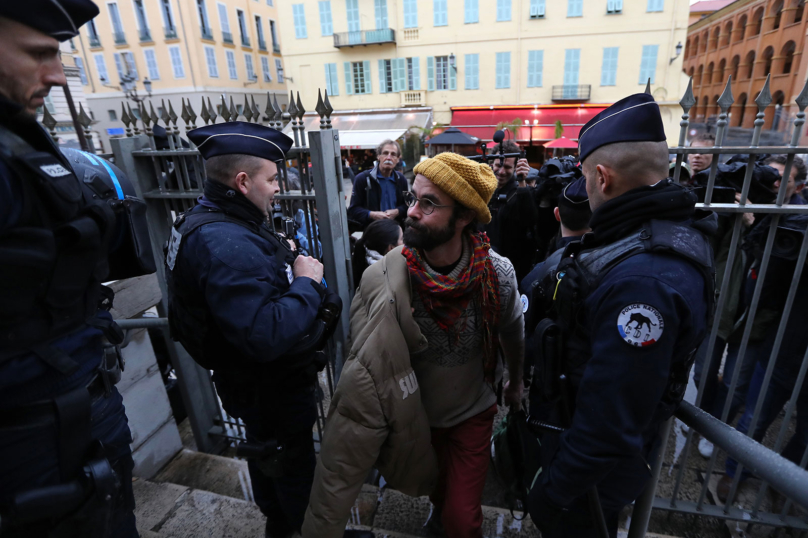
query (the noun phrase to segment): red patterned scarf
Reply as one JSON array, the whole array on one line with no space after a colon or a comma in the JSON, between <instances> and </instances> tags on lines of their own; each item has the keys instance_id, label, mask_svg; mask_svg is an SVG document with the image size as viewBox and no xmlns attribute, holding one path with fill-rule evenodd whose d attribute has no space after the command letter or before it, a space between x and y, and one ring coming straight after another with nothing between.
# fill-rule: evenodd
<instances>
[{"instance_id":1,"label":"red patterned scarf","mask_svg":"<svg viewBox=\"0 0 808 538\"><path fill-rule=\"evenodd\" d=\"M457 278L428 272L421 253L406 246L402 252L406 259L413 284L427 311L440 328L448 333L451 339L457 342L465 327L455 327L457 321L465 311L472 299L481 311L484 349L484 367L486 382L493 383L497 362L499 310L500 302L498 276L489 255L490 243L486 233L474 233L470 237L472 251L469 264Z\"/></svg>"}]
</instances>

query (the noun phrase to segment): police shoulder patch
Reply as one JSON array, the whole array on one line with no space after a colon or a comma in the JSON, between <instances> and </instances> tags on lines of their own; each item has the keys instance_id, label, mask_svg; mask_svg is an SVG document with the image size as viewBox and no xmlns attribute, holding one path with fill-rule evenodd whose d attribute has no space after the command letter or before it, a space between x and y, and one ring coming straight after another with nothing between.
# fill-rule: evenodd
<instances>
[{"instance_id":1,"label":"police shoulder patch","mask_svg":"<svg viewBox=\"0 0 808 538\"><path fill-rule=\"evenodd\" d=\"M618 331L622 339L630 345L637 347L648 347L659 341L664 329L664 319L657 309L649 305L640 303L634 303L626 306L622 309L618 317L617 324Z\"/></svg>"},{"instance_id":2,"label":"police shoulder patch","mask_svg":"<svg viewBox=\"0 0 808 538\"><path fill-rule=\"evenodd\" d=\"M527 312L529 307L529 301L526 295L522 294L520 297L521 302L522 306L522 310L523 314Z\"/></svg>"}]
</instances>

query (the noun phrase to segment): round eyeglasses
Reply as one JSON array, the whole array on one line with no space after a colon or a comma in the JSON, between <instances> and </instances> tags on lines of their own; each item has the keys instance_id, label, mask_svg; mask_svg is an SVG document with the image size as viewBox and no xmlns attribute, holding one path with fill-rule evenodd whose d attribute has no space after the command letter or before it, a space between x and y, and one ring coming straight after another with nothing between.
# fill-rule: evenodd
<instances>
[{"instance_id":1,"label":"round eyeglasses","mask_svg":"<svg viewBox=\"0 0 808 538\"><path fill-rule=\"evenodd\" d=\"M418 203L419 208L424 215L428 215L432 214L435 208L454 207L450 205L443 205L437 204L428 199L422 198L418 198L411 192L404 192L404 202L409 207L413 207Z\"/></svg>"}]
</instances>

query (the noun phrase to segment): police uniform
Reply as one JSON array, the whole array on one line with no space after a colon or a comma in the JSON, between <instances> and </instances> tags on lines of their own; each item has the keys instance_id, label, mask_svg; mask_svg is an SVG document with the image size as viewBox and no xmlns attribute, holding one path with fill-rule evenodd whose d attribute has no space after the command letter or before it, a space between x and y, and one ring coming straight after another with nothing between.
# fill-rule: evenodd
<instances>
[{"instance_id":1,"label":"police uniform","mask_svg":"<svg viewBox=\"0 0 808 538\"><path fill-rule=\"evenodd\" d=\"M3 299L0 314L0 536L137 536L133 514L131 436L120 394L113 385L120 377L119 347L124 336L108 314L113 294L101 282L154 272L154 262L145 225L130 209L141 205L123 172L101 158L74 150L60 152L48 135L21 106L0 95L0 295ZM61 41L77 35L77 29L99 12L90 0L35 0L27 3L2 2L0 14Z\"/></svg>"},{"instance_id":2,"label":"police uniform","mask_svg":"<svg viewBox=\"0 0 808 538\"><path fill-rule=\"evenodd\" d=\"M316 328L324 299L332 296L322 284L305 277L294 278L292 268L297 253L267 225L266 215L241 193L209 178L197 206L176 219L166 257L166 276L169 292L169 318L173 334L201 366L213 370L213 379L225 410L246 423L249 468L255 501L267 517L267 536L286 536L300 528L308 501L315 464L312 430L316 418L315 397L316 368L312 368L316 353L298 348ZM282 163L293 141L274 129L241 121L205 126L188 133L205 160L219 155L246 154Z\"/></svg>"},{"instance_id":3,"label":"police uniform","mask_svg":"<svg viewBox=\"0 0 808 538\"><path fill-rule=\"evenodd\" d=\"M706 235L715 230L714 215L694 212L695 196L666 178L653 185L636 188L604 203L593 212L591 232L566 247L559 262L534 294L534 300L545 305L549 317L539 322L534 336L537 356L536 378L531 391L531 415L538 406L545 420L567 430L560 434L542 433L542 472L530 494L528 510L544 536L598 536L595 503L601 506L609 534L615 537L620 510L638 497L650 479L650 455L659 442L658 429L681 401L696 348L705 336L711 312L714 289L712 253ZM666 140L658 107L649 94L637 94L616 103L585 124L579 140L582 163L596 148L618 142Z\"/></svg>"}]
</instances>

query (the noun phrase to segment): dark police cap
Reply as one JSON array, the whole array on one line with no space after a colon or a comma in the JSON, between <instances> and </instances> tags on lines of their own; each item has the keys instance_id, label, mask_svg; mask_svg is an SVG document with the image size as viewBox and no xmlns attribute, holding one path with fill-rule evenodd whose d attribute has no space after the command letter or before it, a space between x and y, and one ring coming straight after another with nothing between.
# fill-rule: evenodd
<instances>
[{"instance_id":1,"label":"dark police cap","mask_svg":"<svg viewBox=\"0 0 808 538\"><path fill-rule=\"evenodd\" d=\"M586 190L586 181L584 177L580 177L566 186L559 197L558 201L559 205L564 205L573 208L584 207L589 208L588 201L588 194Z\"/></svg>"},{"instance_id":2,"label":"dark police cap","mask_svg":"<svg viewBox=\"0 0 808 538\"><path fill-rule=\"evenodd\" d=\"M90 0L31 0L23 2L8 0L0 0L0 17L10 19L33 28L60 41L64 41L78 35L80 27L99 14L99 8Z\"/></svg>"},{"instance_id":3,"label":"dark police cap","mask_svg":"<svg viewBox=\"0 0 808 538\"><path fill-rule=\"evenodd\" d=\"M645 93L638 93L622 99L601 112L584 125L579 136L579 158L582 163L594 150L606 145L621 142L635 142L644 141L661 142L667 140L659 108L652 95Z\"/></svg>"},{"instance_id":4,"label":"dark police cap","mask_svg":"<svg viewBox=\"0 0 808 538\"><path fill-rule=\"evenodd\" d=\"M244 122L229 122L201 127L188 132L188 137L197 147L204 159L222 155L239 154L251 155L276 162L286 159L286 154L293 144L293 140L279 131L265 126Z\"/></svg>"}]
</instances>

